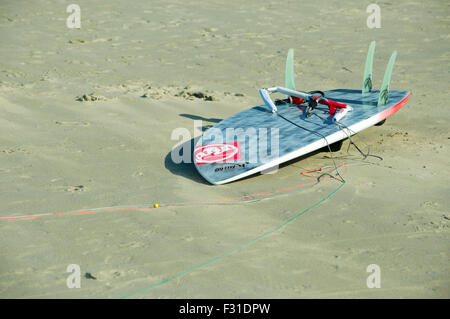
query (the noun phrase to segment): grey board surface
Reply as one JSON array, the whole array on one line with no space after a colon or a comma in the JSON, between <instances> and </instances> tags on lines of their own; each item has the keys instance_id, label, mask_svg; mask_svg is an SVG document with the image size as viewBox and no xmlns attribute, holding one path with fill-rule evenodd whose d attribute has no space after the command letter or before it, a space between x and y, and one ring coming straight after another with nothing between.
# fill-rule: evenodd
<instances>
[{"instance_id":1,"label":"grey board surface","mask_svg":"<svg viewBox=\"0 0 450 319\"><path fill-rule=\"evenodd\" d=\"M257 106L231 116L225 119L206 131L196 144L196 150L202 150L212 144L231 143L239 142L241 156L238 160L235 156L228 160L205 164L197 158L198 154L194 153L194 164L201 175L210 183L219 184L244 177L267 168L271 164L277 165L279 161L288 158L287 160L315 151L308 146L329 136L343 129L331 121L327 106L319 104L310 117L304 117L303 107L282 103L277 106L279 112L271 113L265 105ZM344 127L349 127L371 118L383 115L392 115L387 111L396 109L409 98L410 91L390 90L388 103L384 106L377 106L379 91L375 90L363 96L360 90L338 89L325 92L325 97L331 100L347 104L352 107L352 111L339 121ZM320 145L316 149L324 146Z\"/></svg>"}]
</instances>

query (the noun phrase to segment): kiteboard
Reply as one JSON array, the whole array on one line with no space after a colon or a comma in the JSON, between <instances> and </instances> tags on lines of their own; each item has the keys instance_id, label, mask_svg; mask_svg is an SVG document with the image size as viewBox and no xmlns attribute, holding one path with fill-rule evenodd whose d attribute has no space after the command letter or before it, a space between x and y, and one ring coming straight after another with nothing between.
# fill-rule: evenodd
<instances>
[{"instance_id":1,"label":"kiteboard","mask_svg":"<svg viewBox=\"0 0 450 319\"><path fill-rule=\"evenodd\" d=\"M302 92L295 88L293 65L293 49L289 50L286 62L286 74L285 87L262 88L259 92L264 104L257 106L228 117L209 129L198 139L193 154L194 165L200 174L211 184L222 184L232 182L257 173L269 171L283 163L327 146L340 145L343 140L371 126L383 124L386 119L400 109L408 100L411 95L410 91L389 89L391 76L397 54L395 50L388 63L380 90L372 90L372 70L375 41L369 47L364 74L362 89L337 89L325 91ZM280 92L286 98L273 101L271 94Z\"/></svg>"}]
</instances>

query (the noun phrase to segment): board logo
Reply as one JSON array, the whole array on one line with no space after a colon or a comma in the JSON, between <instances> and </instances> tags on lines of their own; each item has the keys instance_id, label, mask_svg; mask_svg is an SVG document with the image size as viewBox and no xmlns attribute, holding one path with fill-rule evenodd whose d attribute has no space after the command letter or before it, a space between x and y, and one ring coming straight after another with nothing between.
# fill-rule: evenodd
<instances>
[{"instance_id":1,"label":"board logo","mask_svg":"<svg viewBox=\"0 0 450 319\"><path fill-rule=\"evenodd\" d=\"M198 146L195 148L194 155L197 165L203 165L207 164L223 162L237 160L241 159L240 142L235 142L233 143L227 143L211 144Z\"/></svg>"}]
</instances>

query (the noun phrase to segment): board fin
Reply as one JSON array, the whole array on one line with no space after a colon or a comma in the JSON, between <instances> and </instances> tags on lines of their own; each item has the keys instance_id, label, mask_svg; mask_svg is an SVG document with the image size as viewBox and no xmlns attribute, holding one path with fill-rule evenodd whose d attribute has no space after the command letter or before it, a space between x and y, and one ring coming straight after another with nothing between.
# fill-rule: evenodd
<instances>
[{"instance_id":1,"label":"board fin","mask_svg":"<svg viewBox=\"0 0 450 319\"><path fill-rule=\"evenodd\" d=\"M378 102L378 106L382 106L387 104L388 99L390 84L390 82L395 61L397 56L397 51L394 51L391 56L387 66L386 69L380 91Z\"/></svg>"},{"instance_id":2,"label":"board fin","mask_svg":"<svg viewBox=\"0 0 450 319\"><path fill-rule=\"evenodd\" d=\"M291 90L296 90L295 88L294 75L294 61L293 63L294 55L294 50L291 48L289 48L286 60L285 80L285 87Z\"/></svg>"},{"instance_id":3,"label":"board fin","mask_svg":"<svg viewBox=\"0 0 450 319\"><path fill-rule=\"evenodd\" d=\"M363 94L371 92L372 88L372 78L373 60L376 43L375 41L372 41L369 47L367 55L364 73L362 92Z\"/></svg>"}]
</instances>

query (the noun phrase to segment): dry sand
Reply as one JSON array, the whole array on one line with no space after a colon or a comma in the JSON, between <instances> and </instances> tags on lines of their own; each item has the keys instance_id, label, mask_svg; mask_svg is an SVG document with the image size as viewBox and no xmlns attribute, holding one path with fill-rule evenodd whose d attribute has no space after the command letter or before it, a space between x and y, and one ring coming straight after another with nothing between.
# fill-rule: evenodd
<instances>
[{"instance_id":1,"label":"dry sand","mask_svg":"<svg viewBox=\"0 0 450 319\"><path fill-rule=\"evenodd\" d=\"M174 128L186 127L194 135L194 120L201 120L206 128L235 113L259 104L258 88L283 84L286 49L295 48L296 87L306 90L361 87L366 51L371 40L377 41L374 65L374 87L379 87L390 53L396 48L399 54L390 88L412 90L410 102L382 126L370 128L356 136L354 140L385 159L375 165L348 165L345 177L347 183L329 199L279 231L236 252L164 284L132 295L138 298L450 298L449 255L449 155L449 48L449 4L445 1L401 1L381 2L382 28L370 30L366 25L366 4L359 1L283 1L281 8L275 1L77 1L81 8L81 29L66 28L68 1L42 1L22 2L13 0L0 3L0 217L69 212L94 208L160 203L160 209L119 211L0 221L0 298L117 298L133 293L188 270L273 229L325 197L340 185L336 180L303 187L263 201L225 205L194 205L167 207L163 205L242 196L312 181L299 172L332 164L326 153L318 153L282 167L276 174L257 176L223 186L209 186L190 164L175 165L170 158L171 148L179 141L170 139ZM368 264L378 264L381 269L381 289L368 289L366 284ZM81 288L70 289L66 286L68 264L81 266ZM361 163L354 148L349 157L344 149L336 154L338 163ZM203 92L215 101L188 96L180 91ZM87 272L97 279L84 278Z\"/></svg>"}]
</instances>

